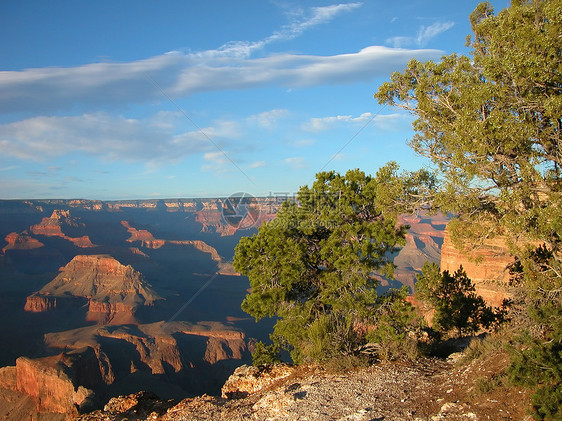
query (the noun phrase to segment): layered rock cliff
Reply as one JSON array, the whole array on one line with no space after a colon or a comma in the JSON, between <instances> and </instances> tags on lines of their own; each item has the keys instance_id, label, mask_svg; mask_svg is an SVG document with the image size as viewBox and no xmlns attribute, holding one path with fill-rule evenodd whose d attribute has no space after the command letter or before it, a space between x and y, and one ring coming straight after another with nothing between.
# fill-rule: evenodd
<instances>
[{"instance_id":1,"label":"layered rock cliff","mask_svg":"<svg viewBox=\"0 0 562 421\"><path fill-rule=\"evenodd\" d=\"M488 304L495 307L499 307L505 298L509 298L508 285L509 277L509 273L506 267L513 262L514 258L509 252L503 238L499 237L485 240L481 247L468 251L462 251L456 248L451 240L449 231L445 230L443 245L441 249L441 270L453 273L462 266L468 276L472 281L475 286L477 294L481 295Z\"/></svg>"},{"instance_id":2,"label":"layered rock cliff","mask_svg":"<svg viewBox=\"0 0 562 421\"><path fill-rule=\"evenodd\" d=\"M121 221L121 224L126 228L130 235L130 237L126 240L129 242L140 242L141 247L152 249L159 249L167 244L192 246L202 252L210 254L212 260L221 263L221 258L216 249L200 240L168 240L158 239L153 236L153 234L148 231L143 229L139 230L133 227L126 221Z\"/></svg>"},{"instance_id":3,"label":"layered rock cliff","mask_svg":"<svg viewBox=\"0 0 562 421\"><path fill-rule=\"evenodd\" d=\"M78 255L62 269L60 274L40 290L27 298L25 311L39 312L55 309L63 302L66 306L72 300L82 298L88 300L88 313L87 320L114 324L134 322L134 312L138 306L151 305L157 300L161 298L144 279L141 273L130 266L123 265L111 256L105 255Z\"/></svg>"},{"instance_id":4,"label":"layered rock cliff","mask_svg":"<svg viewBox=\"0 0 562 421\"><path fill-rule=\"evenodd\" d=\"M4 253L8 250L29 250L44 247L44 244L39 241L31 236L26 230L21 233L12 232L5 237L7 245L3 247L2 252Z\"/></svg>"},{"instance_id":5,"label":"layered rock cliff","mask_svg":"<svg viewBox=\"0 0 562 421\"><path fill-rule=\"evenodd\" d=\"M87 235L78 237L68 237L63 231L64 226L76 228L85 226L78 219L71 216L69 210L54 210L49 218L44 217L39 224L33 225L29 228L31 232L36 235L41 235L49 237L60 237L71 242L78 247L85 248L95 247L95 246Z\"/></svg>"},{"instance_id":6,"label":"layered rock cliff","mask_svg":"<svg viewBox=\"0 0 562 421\"><path fill-rule=\"evenodd\" d=\"M202 322L194 324L183 322L160 322L152 324L109 326L92 326L61 332L45 334L45 344L51 349L80 349L87 347L98 349L107 358L108 364L114 374L113 388L120 391L127 390L132 391L147 390L166 395L172 391L172 396L185 396L191 393L216 392L235 367L249 360L248 341L243 332L234 329L230 326L215 322ZM148 374L154 380L149 380Z\"/></svg>"},{"instance_id":7,"label":"layered rock cliff","mask_svg":"<svg viewBox=\"0 0 562 421\"><path fill-rule=\"evenodd\" d=\"M66 352L53 356L35 359L20 357L16 360L16 367L5 367L0 374L0 387L28 396L34 401L36 412L60 413L69 416L76 415L81 411L94 409L94 389L113 380L112 374L100 361L99 356L93 348L87 347L80 349Z\"/></svg>"}]
</instances>

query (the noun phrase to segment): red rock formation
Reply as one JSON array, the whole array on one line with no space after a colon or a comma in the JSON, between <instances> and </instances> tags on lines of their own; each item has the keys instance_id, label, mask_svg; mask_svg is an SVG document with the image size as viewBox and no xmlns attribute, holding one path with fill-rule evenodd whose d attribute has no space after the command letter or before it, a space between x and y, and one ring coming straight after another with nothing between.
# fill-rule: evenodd
<instances>
[{"instance_id":1,"label":"red rock formation","mask_svg":"<svg viewBox=\"0 0 562 421\"><path fill-rule=\"evenodd\" d=\"M87 248L96 247L96 245L92 243L89 237L90 236L85 236L73 238L65 236L64 237L62 237L71 242L78 247L83 248Z\"/></svg>"},{"instance_id":2,"label":"red rock formation","mask_svg":"<svg viewBox=\"0 0 562 421\"><path fill-rule=\"evenodd\" d=\"M226 360L239 360L248 355L247 342L244 333L236 330L229 330L227 326L215 322L192 324L183 322L158 323L144 325L124 325L116 327L94 326L63 332L45 334L45 344L52 348L63 348L78 349L88 346L93 348L101 345L103 350L103 344L105 339L119 340L126 344L132 344L137 353L131 353L129 366L132 372L136 370L135 364L146 366L152 374L163 374L178 373L188 367L192 367L202 363L211 364ZM190 346L186 349L188 357L182 357L178 338Z\"/></svg>"},{"instance_id":3,"label":"red rock formation","mask_svg":"<svg viewBox=\"0 0 562 421\"><path fill-rule=\"evenodd\" d=\"M28 250L33 249L40 248L44 246L40 241L30 236L27 231L23 231L23 232L19 234L15 232L10 233L5 237L5 241L8 243L2 250L4 253L8 250Z\"/></svg>"},{"instance_id":4,"label":"red rock formation","mask_svg":"<svg viewBox=\"0 0 562 421\"><path fill-rule=\"evenodd\" d=\"M167 242L166 240L157 239L153 239L151 240L145 240L141 242L141 246L147 248L154 249L158 249L164 246Z\"/></svg>"},{"instance_id":5,"label":"red rock formation","mask_svg":"<svg viewBox=\"0 0 562 421\"><path fill-rule=\"evenodd\" d=\"M196 249L205 253L209 253L214 261L221 262L221 259L216 249L200 240L170 240L156 239L148 230L138 230L133 227L126 221L121 221L121 223L128 231L131 237L126 241L131 242L140 241L142 247L153 249L159 249L167 244L180 245L186 245L195 247Z\"/></svg>"},{"instance_id":6,"label":"red rock formation","mask_svg":"<svg viewBox=\"0 0 562 421\"><path fill-rule=\"evenodd\" d=\"M420 273L423 266L426 262L438 263L440 260L440 246L444 233L445 225L443 221L448 220L445 216L439 213L435 215L426 215L422 213L414 215L399 215L398 225L407 225L410 227L405 237L406 243L400 250L393 260L396 267L393 275L396 282L381 277L377 277L383 287L400 287L400 284L408 286L410 291L414 291L416 275Z\"/></svg>"},{"instance_id":7,"label":"red rock formation","mask_svg":"<svg viewBox=\"0 0 562 421\"><path fill-rule=\"evenodd\" d=\"M89 308L87 320L102 323L129 323L134 322L134 313L137 306L144 305L152 305L155 300L161 299L144 279L141 273L130 266L123 265L111 256L103 255L79 255L66 265L58 276L39 291L28 297L25 308L26 311L40 312L56 308L60 301L68 302L73 297L81 297L89 301Z\"/></svg>"},{"instance_id":8,"label":"red rock formation","mask_svg":"<svg viewBox=\"0 0 562 421\"><path fill-rule=\"evenodd\" d=\"M31 295L27 297L25 306L23 310L30 312L41 312L48 311L54 309L57 305L57 301L56 297L35 295Z\"/></svg>"},{"instance_id":9,"label":"red rock formation","mask_svg":"<svg viewBox=\"0 0 562 421\"><path fill-rule=\"evenodd\" d=\"M84 348L84 349L63 353L55 356L36 359L31 359L24 357L19 357L16 361L16 390L29 396L35 401L38 412L49 412L76 415L80 407L84 405L93 394L92 390L107 380L106 375L93 348Z\"/></svg>"},{"instance_id":10,"label":"red rock formation","mask_svg":"<svg viewBox=\"0 0 562 421\"><path fill-rule=\"evenodd\" d=\"M130 224L126 221L121 221L122 226L126 228L130 235L130 239L127 239L128 242L141 241L147 241L154 240L153 236L149 231L145 230L138 230L130 226Z\"/></svg>"},{"instance_id":11,"label":"red rock formation","mask_svg":"<svg viewBox=\"0 0 562 421\"><path fill-rule=\"evenodd\" d=\"M0 388L11 390L17 390L17 375L15 366L9 366L0 368Z\"/></svg>"},{"instance_id":12,"label":"red rock formation","mask_svg":"<svg viewBox=\"0 0 562 421\"><path fill-rule=\"evenodd\" d=\"M84 226L84 224L80 223L77 219L70 216L70 211L60 210L54 210L52 214L49 218L43 218L39 224L30 227L31 232L36 235L41 235L49 237L56 236L72 242L78 247L84 248L95 247L88 236L77 237L77 238L68 237L62 230L63 225L75 227Z\"/></svg>"},{"instance_id":13,"label":"red rock formation","mask_svg":"<svg viewBox=\"0 0 562 421\"><path fill-rule=\"evenodd\" d=\"M441 270L453 273L462 266L468 276L474 284L478 294L482 296L489 305L497 307L500 306L504 298L508 298L507 283L509 279L509 274L505 267L513 261L513 257L509 252L502 237L497 237L493 239L484 241L483 245L469 253L458 250L451 241L449 232L445 231L444 241L441 251Z\"/></svg>"},{"instance_id":14,"label":"red rock formation","mask_svg":"<svg viewBox=\"0 0 562 421\"><path fill-rule=\"evenodd\" d=\"M221 212L215 208L216 209L206 209L196 212L196 221L202 225L202 232L215 232L223 236L230 236L236 234L237 228L224 222Z\"/></svg>"},{"instance_id":15,"label":"red rock formation","mask_svg":"<svg viewBox=\"0 0 562 421\"><path fill-rule=\"evenodd\" d=\"M88 300L88 311L86 317L86 321L92 321L101 324L133 324L137 322L134 315L134 307L119 302L117 303L100 302L92 299Z\"/></svg>"}]
</instances>

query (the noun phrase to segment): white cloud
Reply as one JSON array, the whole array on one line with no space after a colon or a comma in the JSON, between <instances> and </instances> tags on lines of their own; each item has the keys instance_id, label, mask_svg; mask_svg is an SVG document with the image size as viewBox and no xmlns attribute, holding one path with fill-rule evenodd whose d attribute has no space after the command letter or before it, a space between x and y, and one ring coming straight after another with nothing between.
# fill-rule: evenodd
<instances>
[{"instance_id":1,"label":"white cloud","mask_svg":"<svg viewBox=\"0 0 562 421\"><path fill-rule=\"evenodd\" d=\"M302 157L289 157L291 158L287 158L283 161L295 169L299 169L304 168L307 166L304 158Z\"/></svg>"},{"instance_id":2,"label":"white cloud","mask_svg":"<svg viewBox=\"0 0 562 421\"><path fill-rule=\"evenodd\" d=\"M450 21L445 22L437 22L428 26L421 26L418 31L416 37L400 36L393 37L386 40L386 44L396 48L402 48L414 45L420 47L425 47L431 39L444 32L450 29L454 26L454 22Z\"/></svg>"},{"instance_id":3,"label":"white cloud","mask_svg":"<svg viewBox=\"0 0 562 421\"><path fill-rule=\"evenodd\" d=\"M280 30L265 38L254 42L244 41L233 41L223 45L217 49L200 52L194 55L201 58L218 57L232 57L245 58L250 56L253 52L273 43L283 41L294 39L303 34L306 30L315 26L329 22L339 14L350 11L361 6L363 3L348 3L335 5L316 7L311 8L308 14L301 10L297 11L295 10L291 13L292 19L291 23L283 26Z\"/></svg>"},{"instance_id":4,"label":"white cloud","mask_svg":"<svg viewBox=\"0 0 562 421\"><path fill-rule=\"evenodd\" d=\"M77 106L85 110L97 109L101 106L118 106L155 100L165 100L163 92L175 99L203 92L256 88L263 86L306 87L330 84L344 84L371 80L402 68L413 57L422 61L439 57L443 51L427 49L414 50L398 49L380 46L371 46L354 53L325 56L289 54L279 54L256 58L233 56L204 56L175 52L137 61L122 63L98 63L66 68L42 68L0 72L0 113L8 114L22 111L44 113L70 109ZM424 38L436 32L426 29L419 37Z\"/></svg>"},{"instance_id":5,"label":"white cloud","mask_svg":"<svg viewBox=\"0 0 562 421\"><path fill-rule=\"evenodd\" d=\"M229 121L217 122L214 125L197 130L176 134L161 125L153 124L154 118L144 120L127 118L120 116L111 116L105 113L93 113L78 116L54 117L36 117L17 122L0 125L0 155L29 160L40 161L76 152L80 152L110 160L121 160L131 162L174 162L189 155L205 152L215 148L208 138L225 140L234 139L239 135L237 124Z\"/></svg>"},{"instance_id":6,"label":"white cloud","mask_svg":"<svg viewBox=\"0 0 562 421\"><path fill-rule=\"evenodd\" d=\"M294 146L299 148L304 147L306 147L314 145L316 142L316 140L315 139L305 138L306 139L301 139L294 142L293 145Z\"/></svg>"},{"instance_id":7,"label":"white cloud","mask_svg":"<svg viewBox=\"0 0 562 421\"><path fill-rule=\"evenodd\" d=\"M203 158L207 163L202 166L202 171L213 171L217 173L221 173L227 171L232 164L225 153L221 151L214 151L203 154Z\"/></svg>"},{"instance_id":8,"label":"white cloud","mask_svg":"<svg viewBox=\"0 0 562 421\"><path fill-rule=\"evenodd\" d=\"M247 120L250 124L255 124L264 128L271 129L275 127L279 119L284 117L289 114L289 111L285 109L276 109L268 111L262 113L250 116Z\"/></svg>"},{"instance_id":9,"label":"white cloud","mask_svg":"<svg viewBox=\"0 0 562 421\"><path fill-rule=\"evenodd\" d=\"M266 166L266 162L264 161L257 161L250 164L250 168L261 168Z\"/></svg>"},{"instance_id":10,"label":"white cloud","mask_svg":"<svg viewBox=\"0 0 562 421\"><path fill-rule=\"evenodd\" d=\"M399 120L405 117L402 113L397 113L382 115L377 115L367 112L356 117L349 115L345 115L331 116L319 118L312 118L308 121L302 124L301 128L306 131L313 132L317 132L329 130L337 126L345 124L363 125L371 123L381 128L389 129L394 124L398 124Z\"/></svg>"},{"instance_id":11,"label":"white cloud","mask_svg":"<svg viewBox=\"0 0 562 421\"><path fill-rule=\"evenodd\" d=\"M405 36L397 36L395 37L389 38L386 40L386 44L390 45L395 48L403 48L414 44L414 38Z\"/></svg>"},{"instance_id":12,"label":"white cloud","mask_svg":"<svg viewBox=\"0 0 562 421\"><path fill-rule=\"evenodd\" d=\"M424 25L419 29L416 41L419 46L425 46L429 40L442 33L448 30L454 26L454 22L449 21L442 23L438 22L426 27Z\"/></svg>"}]
</instances>

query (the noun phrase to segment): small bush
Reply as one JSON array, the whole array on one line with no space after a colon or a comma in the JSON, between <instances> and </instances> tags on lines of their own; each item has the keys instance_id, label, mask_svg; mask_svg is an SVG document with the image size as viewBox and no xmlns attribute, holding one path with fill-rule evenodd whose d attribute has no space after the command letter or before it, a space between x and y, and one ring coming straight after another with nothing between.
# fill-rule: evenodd
<instances>
[{"instance_id":1,"label":"small bush","mask_svg":"<svg viewBox=\"0 0 562 421\"><path fill-rule=\"evenodd\" d=\"M254 366L272 365L281 361L279 355L279 346L274 344L272 345L266 345L261 341L256 343L255 349L252 355L252 362Z\"/></svg>"},{"instance_id":2,"label":"small bush","mask_svg":"<svg viewBox=\"0 0 562 421\"><path fill-rule=\"evenodd\" d=\"M492 377L484 376L480 377L476 379L475 384L475 392L480 395L485 394L502 387L506 387L509 383L507 377L504 373L499 373L501 374L490 376Z\"/></svg>"},{"instance_id":3,"label":"small bush","mask_svg":"<svg viewBox=\"0 0 562 421\"><path fill-rule=\"evenodd\" d=\"M369 358L363 355L344 355L328 360L324 365L325 370L330 373L335 373L339 374L361 369L368 367L370 365Z\"/></svg>"},{"instance_id":4,"label":"small bush","mask_svg":"<svg viewBox=\"0 0 562 421\"><path fill-rule=\"evenodd\" d=\"M505 338L498 335L489 335L482 337L476 337L472 339L469 345L464 352L464 356L461 362L464 363L480 358L485 358L501 352L505 352L508 344Z\"/></svg>"},{"instance_id":5,"label":"small bush","mask_svg":"<svg viewBox=\"0 0 562 421\"><path fill-rule=\"evenodd\" d=\"M497 329L506 318L508 301L499 309L493 309L486 305L482 297L476 294L474 285L461 266L452 276L447 270L441 273L438 265L425 263L416 283L416 293L420 299L431 306L435 311L433 318L433 323L435 328L444 332L456 331L457 336L472 334L482 328L487 329Z\"/></svg>"}]
</instances>

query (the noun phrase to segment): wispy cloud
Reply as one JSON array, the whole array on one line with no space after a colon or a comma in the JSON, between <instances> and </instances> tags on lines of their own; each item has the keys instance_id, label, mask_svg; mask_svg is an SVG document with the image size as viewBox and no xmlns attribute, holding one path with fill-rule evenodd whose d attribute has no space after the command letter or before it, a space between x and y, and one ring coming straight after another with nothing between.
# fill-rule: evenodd
<instances>
[{"instance_id":1,"label":"wispy cloud","mask_svg":"<svg viewBox=\"0 0 562 421\"><path fill-rule=\"evenodd\" d=\"M405 115L398 113L378 115L368 112L366 112L358 116L346 115L331 116L318 118L312 118L301 125L301 128L306 131L313 132L319 132L332 129L337 126L353 124L354 125L359 125L364 124L372 120L372 124L385 129L391 128L392 125L399 124L400 120L405 118Z\"/></svg>"},{"instance_id":2,"label":"wispy cloud","mask_svg":"<svg viewBox=\"0 0 562 421\"><path fill-rule=\"evenodd\" d=\"M413 56L421 61L439 57L443 51L428 49L407 50L378 46L370 46L356 52L326 56L282 53L251 57L252 52L272 42L298 36L307 29L330 20L340 13L359 7L359 3L312 8L311 16L290 24L263 40L252 43L240 42L226 44L218 49L195 53L172 52L136 61L120 63L96 63L73 67L53 67L0 72L0 113L8 114L22 111L36 113L53 113L78 107L85 112L107 106L120 107L129 104L163 99L160 88L173 98L180 98L203 92L230 90L251 89L264 86L280 86L288 88L352 83L371 80L402 68ZM450 27L453 23L444 23L421 28L414 43L420 45ZM154 85L151 80L157 81L158 86Z\"/></svg>"},{"instance_id":3,"label":"wispy cloud","mask_svg":"<svg viewBox=\"0 0 562 421\"><path fill-rule=\"evenodd\" d=\"M270 44L294 39L300 36L307 30L315 26L330 22L338 15L360 7L362 3L358 2L356 3L348 3L310 8L308 11L299 10L295 10L289 15L292 17L291 22L264 39L252 42L248 41L232 41L216 49L204 51L193 55L203 58L216 57L230 57L245 58L250 56L254 51L259 50Z\"/></svg>"},{"instance_id":4,"label":"wispy cloud","mask_svg":"<svg viewBox=\"0 0 562 421\"><path fill-rule=\"evenodd\" d=\"M251 163L249 167L252 168L261 168L266 166L266 162L264 161L258 161Z\"/></svg>"},{"instance_id":5,"label":"wispy cloud","mask_svg":"<svg viewBox=\"0 0 562 421\"><path fill-rule=\"evenodd\" d=\"M228 158L220 151L216 151L212 152L204 153L203 158L205 162L202 167L202 171L212 171L216 173L221 173L225 172L232 167L232 165Z\"/></svg>"},{"instance_id":6,"label":"wispy cloud","mask_svg":"<svg viewBox=\"0 0 562 421\"><path fill-rule=\"evenodd\" d=\"M454 22L450 21L445 22L437 22L428 26L421 26L418 30L416 37L406 36L399 36L390 38L386 40L386 44L390 45L395 48L401 48L414 46L421 47L425 47L431 39L448 30L454 26Z\"/></svg>"},{"instance_id":7,"label":"wispy cloud","mask_svg":"<svg viewBox=\"0 0 562 421\"><path fill-rule=\"evenodd\" d=\"M295 169L299 169L306 168L307 165L305 159L302 157L289 157L284 160L286 164L290 165L291 167Z\"/></svg>"},{"instance_id":8,"label":"wispy cloud","mask_svg":"<svg viewBox=\"0 0 562 421\"><path fill-rule=\"evenodd\" d=\"M275 127L280 119L288 115L289 111L285 109L276 109L253 115L247 118L248 123L262 127L267 129L271 129Z\"/></svg>"},{"instance_id":9,"label":"wispy cloud","mask_svg":"<svg viewBox=\"0 0 562 421\"><path fill-rule=\"evenodd\" d=\"M450 29L454 26L454 22L450 21L446 22L438 22L426 27L427 26L423 26L419 29L418 34L416 39L417 45L422 46L427 45L428 41L440 34Z\"/></svg>"},{"instance_id":10,"label":"wispy cloud","mask_svg":"<svg viewBox=\"0 0 562 421\"><path fill-rule=\"evenodd\" d=\"M1 167L0 168L0 172L6 171L10 171L18 168L18 166L12 165L11 166Z\"/></svg>"},{"instance_id":11,"label":"wispy cloud","mask_svg":"<svg viewBox=\"0 0 562 421\"><path fill-rule=\"evenodd\" d=\"M239 137L238 126L235 122L225 121L218 121L211 126L202 128L206 135L197 130L184 132L177 134L155 123L154 117L145 120L127 118L120 116L111 116L105 113L93 113L78 116L54 117L36 117L8 124L0 125L0 155L35 161L40 161L72 153L84 153L109 160L122 160L128 162L173 162L190 155L209 151L214 149L206 136L225 141Z\"/></svg>"}]
</instances>

